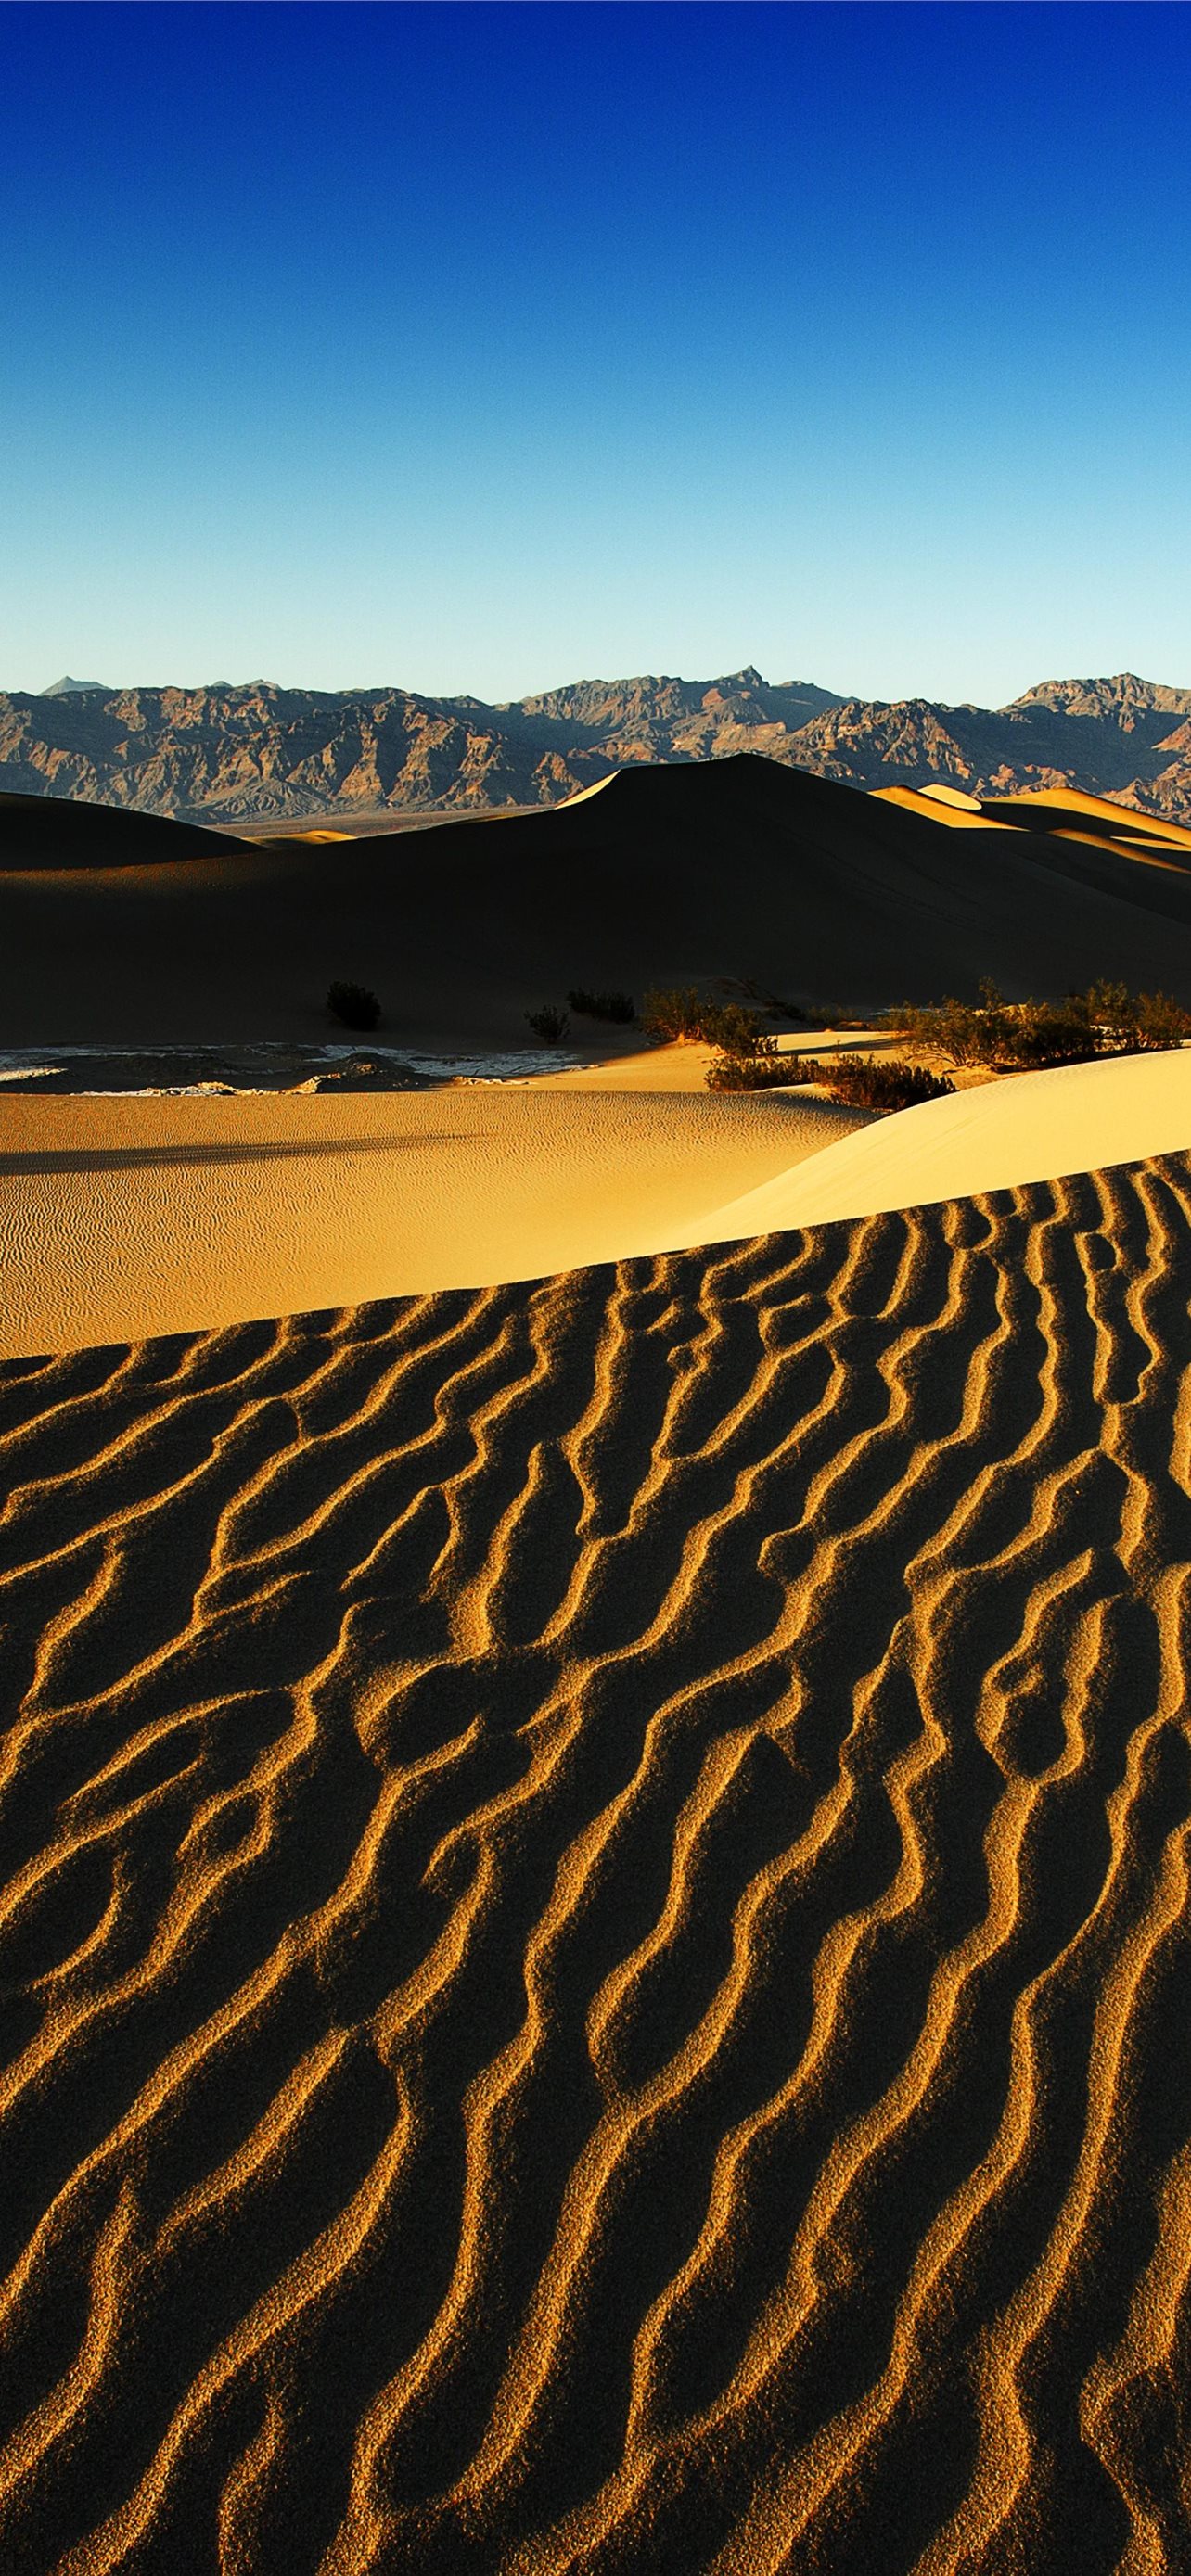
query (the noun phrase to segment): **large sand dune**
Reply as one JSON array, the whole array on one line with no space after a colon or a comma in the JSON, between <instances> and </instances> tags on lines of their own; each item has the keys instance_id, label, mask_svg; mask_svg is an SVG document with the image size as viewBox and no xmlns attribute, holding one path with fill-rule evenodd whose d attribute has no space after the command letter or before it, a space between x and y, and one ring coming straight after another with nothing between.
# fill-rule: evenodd
<instances>
[{"instance_id":1,"label":"large sand dune","mask_svg":"<svg viewBox=\"0 0 1191 2576\"><path fill-rule=\"evenodd\" d=\"M0 1034L7 1045L320 1038L329 1034L323 1000L332 977L360 978L381 995L389 1034L414 1047L528 1042L524 1012L579 985L627 989L728 976L754 980L803 1006L867 1008L975 988L989 974L1011 995L1063 992L1105 973L1191 1001L1191 869L1045 829L950 828L939 805L925 815L750 755L618 774L589 798L551 811L317 846L298 841L252 850L200 833L208 855L166 858L180 827L127 815L123 864L101 868L78 859L80 809L63 807L61 866L28 865L27 826L0 802ZM158 835L159 864L133 865L135 825Z\"/></svg>"},{"instance_id":2,"label":"large sand dune","mask_svg":"<svg viewBox=\"0 0 1191 2576\"><path fill-rule=\"evenodd\" d=\"M1186 2565L1187 2276L1191 2252L1187 1638L1191 1183L1180 1159L736 1246L215 1335L26 1363L0 1372L5 1644L0 2565L68 2576L467 2576L502 2571L830 2571L830 2576L1134 2576Z\"/></svg>"}]
</instances>

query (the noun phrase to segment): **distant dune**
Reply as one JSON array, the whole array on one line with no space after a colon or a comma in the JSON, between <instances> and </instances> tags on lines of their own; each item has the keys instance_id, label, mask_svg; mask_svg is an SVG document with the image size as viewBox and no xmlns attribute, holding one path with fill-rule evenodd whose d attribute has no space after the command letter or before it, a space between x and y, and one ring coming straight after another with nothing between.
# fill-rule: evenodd
<instances>
[{"instance_id":1,"label":"distant dune","mask_svg":"<svg viewBox=\"0 0 1191 2576\"><path fill-rule=\"evenodd\" d=\"M745 755L708 763L625 772L583 801L548 812L331 844L279 843L253 849L209 835L195 855L169 836L182 828L136 817L106 818L124 863L97 868L79 854L89 809L63 808L60 874L49 842L30 869L27 807L0 806L0 1020L10 1044L320 1037L328 1032L322 1001L332 975L357 977L381 994L387 1034L420 1046L526 1042L525 1011L579 983L641 991L646 983L744 977L810 1009L866 1009L955 990L974 997L979 977L992 974L1010 995L1062 991L1107 972L1191 1002L1191 855L1162 840L1162 866L1133 849L1049 831L966 828ZM140 833L156 835L152 868L127 863Z\"/></svg>"},{"instance_id":2,"label":"distant dune","mask_svg":"<svg viewBox=\"0 0 1191 2576\"><path fill-rule=\"evenodd\" d=\"M68 2576L492 2576L641 2570L833 2576L1097 2576L1183 2566L1189 2224L1187 1582L1191 1190L1184 1159L707 1251L0 1370L4 1775L0 2564Z\"/></svg>"},{"instance_id":3,"label":"distant dune","mask_svg":"<svg viewBox=\"0 0 1191 2576\"><path fill-rule=\"evenodd\" d=\"M0 869L6 872L138 869L205 857L217 860L251 847L225 832L164 819L159 816L46 796L0 794Z\"/></svg>"}]
</instances>

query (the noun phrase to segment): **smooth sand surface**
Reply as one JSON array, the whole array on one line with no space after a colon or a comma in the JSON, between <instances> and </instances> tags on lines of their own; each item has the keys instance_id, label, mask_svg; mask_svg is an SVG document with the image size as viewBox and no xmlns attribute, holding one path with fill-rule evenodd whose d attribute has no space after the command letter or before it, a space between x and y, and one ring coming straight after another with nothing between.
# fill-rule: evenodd
<instances>
[{"instance_id":1,"label":"smooth sand surface","mask_svg":"<svg viewBox=\"0 0 1191 2576\"><path fill-rule=\"evenodd\" d=\"M1185 2566L1191 1908L1186 1656L1191 1509L1191 1182L1179 1160L644 1263L0 1370L3 2082L0 2092L0 2565L43 2576L874 2576L1171 2576Z\"/></svg>"},{"instance_id":2,"label":"smooth sand surface","mask_svg":"<svg viewBox=\"0 0 1191 2576\"><path fill-rule=\"evenodd\" d=\"M1016 806L1027 814L1038 808L1043 813L1072 813L1098 819L1118 833L1159 838L1191 852L1191 831L1165 817L1126 806L1118 802L1065 786L1057 789L1035 789L1002 798L985 800L991 811L1010 814Z\"/></svg>"},{"instance_id":3,"label":"smooth sand surface","mask_svg":"<svg viewBox=\"0 0 1191 2576\"><path fill-rule=\"evenodd\" d=\"M14 1357L453 1287L469 1287L963 1197L1191 1148L1191 1049L1005 1079L881 1120L790 1092L747 1099L687 1093L589 1094L501 1087L339 1098L278 1094L237 1099L0 1097L0 1356Z\"/></svg>"},{"instance_id":4,"label":"smooth sand surface","mask_svg":"<svg viewBox=\"0 0 1191 2576\"><path fill-rule=\"evenodd\" d=\"M1014 827L1007 823L992 820L984 814L979 803L973 799L945 796L932 791L896 786L871 791L874 797L953 829L978 829L985 832L1009 830Z\"/></svg>"},{"instance_id":5,"label":"smooth sand surface","mask_svg":"<svg viewBox=\"0 0 1191 2576\"><path fill-rule=\"evenodd\" d=\"M983 1193L1191 1149L1191 1047L1010 1077L882 1119L822 1153L808 1166L764 1183L718 1211L719 1239L822 1223Z\"/></svg>"},{"instance_id":6,"label":"smooth sand surface","mask_svg":"<svg viewBox=\"0 0 1191 2576\"><path fill-rule=\"evenodd\" d=\"M697 1095L559 1098L487 1087L343 1097L0 1097L0 1357L198 1329L370 1299L533 1276L652 1251L709 1227L715 1210L864 1123L864 1115L790 1093L752 1100Z\"/></svg>"}]
</instances>

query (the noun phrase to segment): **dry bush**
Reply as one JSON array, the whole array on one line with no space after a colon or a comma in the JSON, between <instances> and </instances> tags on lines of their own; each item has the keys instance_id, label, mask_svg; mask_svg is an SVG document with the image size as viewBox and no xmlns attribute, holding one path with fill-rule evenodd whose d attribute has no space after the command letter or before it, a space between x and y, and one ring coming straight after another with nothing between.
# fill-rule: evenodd
<instances>
[{"instance_id":1,"label":"dry bush","mask_svg":"<svg viewBox=\"0 0 1191 2576\"><path fill-rule=\"evenodd\" d=\"M642 1025L648 1035L661 1042L701 1038L704 1009L696 988L652 988L645 993L641 1011Z\"/></svg>"},{"instance_id":2,"label":"dry bush","mask_svg":"<svg viewBox=\"0 0 1191 2576\"><path fill-rule=\"evenodd\" d=\"M619 992L603 992L578 988L568 993L567 998L570 1007L576 1014L616 1024L630 1025L636 1017L635 1002L630 994Z\"/></svg>"},{"instance_id":3,"label":"dry bush","mask_svg":"<svg viewBox=\"0 0 1191 2576\"><path fill-rule=\"evenodd\" d=\"M1037 1070L1109 1056L1178 1046L1191 1032L1191 1015L1164 993L1131 995L1126 986L1102 980L1065 996L1061 1002L1007 1002L992 982L981 983L979 1005L965 1004L952 997L936 1006L900 1005L887 1015L887 1026L919 1044L937 1048L958 1065L981 1065L997 1071Z\"/></svg>"},{"instance_id":4,"label":"dry bush","mask_svg":"<svg viewBox=\"0 0 1191 2576\"><path fill-rule=\"evenodd\" d=\"M532 1032L547 1044L561 1044L568 1033L570 1024L568 1013L546 1003L536 1011L524 1014Z\"/></svg>"},{"instance_id":5,"label":"dry bush","mask_svg":"<svg viewBox=\"0 0 1191 2576\"><path fill-rule=\"evenodd\" d=\"M724 1055L739 1057L758 1055L777 1056L777 1039L763 1031L760 1012L736 1003L721 1004L700 997L695 988L650 989L643 999L641 1018L645 1032L659 1041L698 1040L718 1047Z\"/></svg>"},{"instance_id":6,"label":"dry bush","mask_svg":"<svg viewBox=\"0 0 1191 2576\"><path fill-rule=\"evenodd\" d=\"M376 1027L381 1017L381 1005L377 996L368 988L350 981L332 981L327 993L326 1008L343 1024L351 1028L366 1030Z\"/></svg>"},{"instance_id":7,"label":"dry bush","mask_svg":"<svg viewBox=\"0 0 1191 2576\"><path fill-rule=\"evenodd\" d=\"M882 1060L870 1057L844 1056L822 1066L819 1075L836 1099L851 1105L893 1112L954 1094L955 1086L947 1075L935 1075L925 1068L897 1059Z\"/></svg>"},{"instance_id":8,"label":"dry bush","mask_svg":"<svg viewBox=\"0 0 1191 2576\"><path fill-rule=\"evenodd\" d=\"M714 1058L705 1078L707 1088L714 1090L745 1092L776 1087L792 1087L821 1081L825 1078L823 1066L815 1059L796 1055L764 1052L739 1056L724 1053Z\"/></svg>"}]
</instances>

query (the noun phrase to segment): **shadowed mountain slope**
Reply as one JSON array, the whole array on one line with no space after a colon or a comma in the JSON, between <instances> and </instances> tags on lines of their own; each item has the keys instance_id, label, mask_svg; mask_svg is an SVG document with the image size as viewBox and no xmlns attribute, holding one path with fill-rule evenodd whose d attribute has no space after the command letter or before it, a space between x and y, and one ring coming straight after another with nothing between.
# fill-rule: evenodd
<instances>
[{"instance_id":1,"label":"shadowed mountain slope","mask_svg":"<svg viewBox=\"0 0 1191 2576\"><path fill-rule=\"evenodd\" d=\"M323 997L332 975L360 977L381 994L388 1031L426 1045L523 1039L525 1010L579 982L641 991L649 983L741 977L806 1007L866 1008L953 990L974 995L979 977L992 974L1010 995L1062 991L1108 972L1191 1002L1191 876L1108 848L1024 830L963 830L748 755L712 763L620 773L595 794L551 812L326 845L275 842L250 852L219 839L186 864L0 878L0 1022L10 1043L325 1036Z\"/></svg>"}]
</instances>

